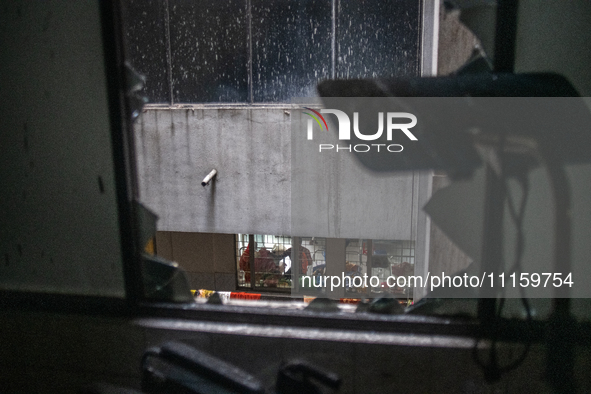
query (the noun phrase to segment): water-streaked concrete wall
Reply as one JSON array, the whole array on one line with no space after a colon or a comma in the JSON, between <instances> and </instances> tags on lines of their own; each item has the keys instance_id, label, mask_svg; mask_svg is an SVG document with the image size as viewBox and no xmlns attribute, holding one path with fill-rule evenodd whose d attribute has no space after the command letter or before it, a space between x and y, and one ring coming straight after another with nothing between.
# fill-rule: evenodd
<instances>
[{"instance_id":1,"label":"water-streaked concrete wall","mask_svg":"<svg viewBox=\"0 0 591 394\"><path fill-rule=\"evenodd\" d=\"M290 123L291 109L286 107L233 107L178 109L148 109L142 115L135 128L137 161L141 201L159 215L158 230L163 231L175 231L221 233L253 233L314 236L338 238L416 239L420 200L425 202L429 192L426 182L421 185L419 173L398 174L387 176L374 174L361 168L348 152L324 156L320 167L316 157L298 158L298 174L306 173L310 175L302 190L302 182L298 182L298 190L292 190L292 149L290 137ZM217 178L204 188L200 182L214 167L218 172ZM310 202L301 207L303 198Z\"/></svg>"},{"instance_id":2,"label":"water-streaked concrete wall","mask_svg":"<svg viewBox=\"0 0 591 394\"><path fill-rule=\"evenodd\" d=\"M289 114L283 110L257 109L182 109L178 110L146 110L136 124L135 130L140 200L159 215L158 229L164 231L290 234L290 151ZM201 186L201 181L214 167L218 172L216 178L206 187Z\"/></svg>"}]
</instances>

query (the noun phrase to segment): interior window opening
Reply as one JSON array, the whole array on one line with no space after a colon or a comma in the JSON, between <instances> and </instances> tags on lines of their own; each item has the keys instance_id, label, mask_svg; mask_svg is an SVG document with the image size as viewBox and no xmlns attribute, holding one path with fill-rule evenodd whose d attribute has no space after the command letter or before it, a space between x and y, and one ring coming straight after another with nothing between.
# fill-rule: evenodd
<instances>
[{"instance_id":1,"label":"interior window opening","mask_svg":"<svg viewBox=\"0 0 591 394\"><path fill-rule=\"evenodd\" d=\"M316 85L327 78L363 78L384 75L417 76L421 74L422 1L357 3L332 0L319 1L257 2L164 1L144 2L129 0L123 3L124 32L128 62L145 80L143 91L148 101L135 124L134 131L139 200L158 217L157 234L144 251L176 263L186 272L188 284L198 302L205 302L214 293L225 302L263 301L308 303L317 298L333 299L343 305L390 297L405 306L412 304L415 295L410 281L401 279L415 275L417 217L419 177L411 173L389 191L405 195L395 227L396 239L367 239L370 223L353 232L360 238L332 238L306 235L314 232L305 228L295 231L289 224L289 200L292 204L291 215L298 215L293 201L303 202L289 187L289 178L293 178L289 138L290 121L298 112L294 99L317 97ZM311 226L320 219L313 213L320 208L319 201L310 204ZM323 180L310 178L302 190L314 187ZM353 185L343 186L342 194L359 188ZM199 180L208 174L212 175L199 186ZM220 205L228 207L222 211L215 208ZM234 233L233 228L248 230Z\"/></svg>"},{"instance_id":2,"label":"interior window opening","mask_svg":"<svg viewBox=\"0 0 591 394\"><path fill-rule=\"evenodd\" d=\"M246 300L269 298L275 300L330 298L345 303L392 298L407 307L406 313L478 316L479 301L472 295L448 302L418 302L433 288L417 285L415 277L429 275L444 279L446 274L472 275L480 263L465 253L466 245L458 246L436 225L429 222L422 208L433 193L450 185L445 170L425 174L414 171L387 179L374 176L372 182L359 186L358 180L371 177L365 172L354 173L355 183L340 177L351 169L321 162L309 163L294 153L294 140L289 141L291 120L301 115L302 107L293 100L315 96L318 84L329 79L374 78L380 76L415 77L424 74L422 1L359 3L333 0L294 2L258 2L164 1L144 2L128 0L123 5L127 61L145 78L144 93L149 102L139 113L133 132L139 201L159 217L155 246L146 249L177 263L186 271L189 287L198 295L239 293ZM552 309L549 300L533 299L526 309L518 298L505 300L503 312L509 318L545 319ZM475 64L488 67L486 55L478 45L472 59L469 51L451 70L457 69L468 58L466 73ZM387 204L368 203L367 196L389 196ZM294 170L308 164L328 173ZM328 220L330 229L318 233L316 229ZM333 236L346 233L349 238L331 238L326 234L332 231ZM179 245L186 241L190 246L185 253ZM206 182L201 182L207 174L215 174ZM328 125L317 119L320 130ZM175 281L168 277L161 286ZM345 205L358 200L358 206Z\"/></svg>"}]
</instances>

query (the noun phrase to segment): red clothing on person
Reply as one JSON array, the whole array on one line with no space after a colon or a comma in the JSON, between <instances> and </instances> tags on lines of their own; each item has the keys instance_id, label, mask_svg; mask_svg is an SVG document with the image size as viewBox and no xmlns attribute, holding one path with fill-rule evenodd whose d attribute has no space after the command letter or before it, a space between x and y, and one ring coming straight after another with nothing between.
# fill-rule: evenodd
<instances>
[{"instance_id":1,"label":"red clothing on person","mask_svg":"<svg viewBox=\"0 0 591 394\"><path fill-rule=\"evenodd\" d=\"M279 268L275 264L273 259L269 251L265 248L261 248L258 252L258 257L255 257L255 273L279 273ZM239 261L239 266L241 270L245 271L245 281L250 283L250 255L249 246L247 246L242 255Z\"/></svg>"}]
</instances>

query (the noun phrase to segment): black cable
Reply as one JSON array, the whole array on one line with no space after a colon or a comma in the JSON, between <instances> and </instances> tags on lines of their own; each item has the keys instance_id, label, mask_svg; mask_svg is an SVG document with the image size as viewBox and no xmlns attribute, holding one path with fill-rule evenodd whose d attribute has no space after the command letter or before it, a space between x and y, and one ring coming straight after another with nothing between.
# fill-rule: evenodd
<instances>
[{"instance_id":1,"label":"black cable","mask_svg":"<svg viewBox=\"0 0 591 394\"><path fill-rule=\"evenodd\" d=\"M482 361L478 356L478 346L482 338L478 338L475 343L473 350L473 357L475 361L484 372L485 378L488 382L495 382L499 380L503 374L508 372L516 368L523 363L529 352L531 345L531 341L526 341L524 349L516 360L505 366L500 366L497 354L497 347L498 323L501 319L502 313L505 303L505 298L501 297L496 311L489 354L488 362ZM501 180L506 191L505 195L507 200L510 216L517 230L515 252L515 261L510 271L514 272L518 269L521 273L521 265L525 244L525 238L523 232L523 224L527 202L529 194L529 184L527 174L524 172L516 177L522 189L522 195L519 210L515 210L515 205L507 184L507 179L505 165L505 161L501 153L498 154L501 156ZM520 286L521 300L526 312L526 321L530 327L533 320L529 302L525 295L525 290ZM504 151L505 139L502 135L499 145L499 153Z\"/></svg>"},{"instance_id":2,"label":"black cable","mask_svg":"<svg viewBox=\"0 0 591 394\"><path fill-rule=\"evenodd\" d=\"M525 238L523 232L523 223L529 192L529 184L527 174L523 173L516 177L520 184L522 191L522 196L520 204L519 211L516 210L510 191L507 192L507 201L510 215L517 229L515 253L515 260L510 272L521 271L521 266L525 243ZM502 368L500 372L505 373L518 367L525 359L531 346L531 342L527 341L523 353L512 363ZM522 303L526 312L526 320L530 328L533 320L530 306L523 287L519 287ZM497 317L500 320L505 298L502 297ZM506 191L509 190L507 186Z\"/></svg>"}]
</instances>

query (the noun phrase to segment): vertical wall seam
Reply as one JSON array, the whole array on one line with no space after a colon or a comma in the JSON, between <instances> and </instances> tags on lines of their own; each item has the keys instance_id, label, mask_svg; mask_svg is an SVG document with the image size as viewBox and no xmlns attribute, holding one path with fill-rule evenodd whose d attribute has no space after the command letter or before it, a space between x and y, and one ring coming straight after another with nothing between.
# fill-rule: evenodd
<instances>
[{"instance_id":1,"label":"vertical wall seam","mask_svg":"<svg viewBox=\"0 0 591 394\"><path fill-rule=\"evenodd\" d=\"M418 45L420 62L419 65L419 71L421 76L433 76L437 75L437 64L439 32L439 24L440 0L421 0L420 4L421 8L419 24L421 25Z\"/></svg>"},{"instance_id":2,"label":"vertical wall seam","mask_svg":"<svg viewBox=\"0 0 591 394\"><path fill-rule=\"evenodd\" d=\"M172 67L172 54L171 49L170 26L170 22L169 1L165 0L166 5L165 12L165 29L166 35L167 57L167 63L170 101L171 105L174 104L174 98L173 94L174 90L173 88Z\"/></svg>"},{"instance_id":3,"label":"vertical wall seam","mask_svg":"<svg viewBox=\"0 0 591 394\"><path fill-rule=\"evenodd\" d=\"M425 25L425 15L426 5L425 3L430 0L419 0L419 11L418 16L419 33L417 39L417 58L420 59L417 65L417 72L418 76L423 76L425 72L425 66L424 61L425 49L424 51L425 43Z\"/></svg>"},{"instance_id":4,"label":"vertical wall seam","mask_svg":"<svg viewBox=\"0 0 591 394\"><path fill-rule=\"evenodd\" d=\"M336 78L336 21L336 4L337 0L332 0L332 26L331 49L332 54L331 63L331 78L334 79Z\"/></svg>"},{"instance_id":5,"label":"vertical wall seam","mask_svg":"<svg viewBox=\"0 0 591 394\"><path fill-rule=\"evenodd\" d=\"M251 0L246 0L247 13L248 33L248 46L249 50L248 57L248 76L249 82L248 80L249 91L248 95L249 95L248 101L252 104L254 102L253 89L253 49L252 45L253 41L252 38L252 5Z\"/></svg>"}]
</instances>

